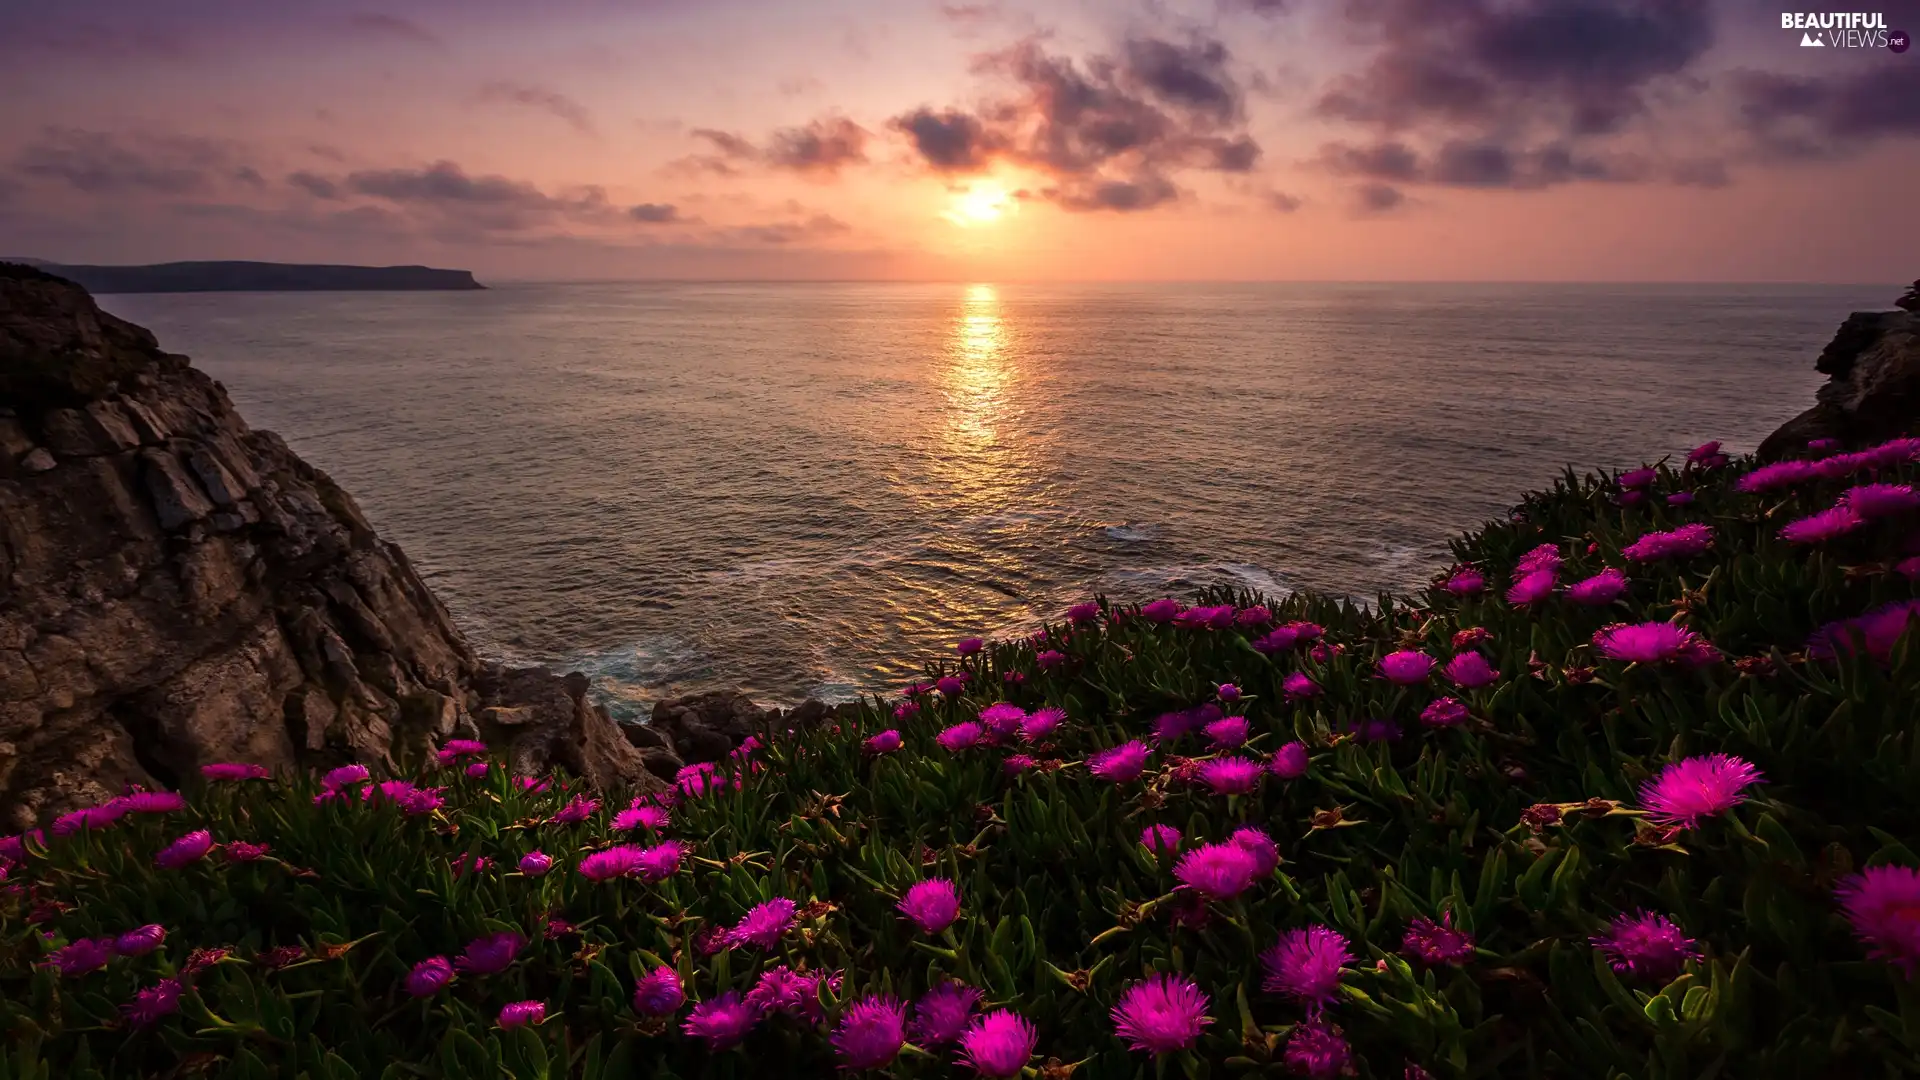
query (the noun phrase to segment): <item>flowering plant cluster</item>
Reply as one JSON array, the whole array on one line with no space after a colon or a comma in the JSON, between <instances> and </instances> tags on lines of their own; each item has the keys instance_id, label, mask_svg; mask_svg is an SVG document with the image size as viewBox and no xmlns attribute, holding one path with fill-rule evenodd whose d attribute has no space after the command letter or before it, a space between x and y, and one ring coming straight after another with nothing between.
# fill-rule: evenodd
<instances>
[{"instance_id":1,"label":"flowering plant cluster","mask_svg":"<svg viewBox=\"0 0 1920 1080\"><path fill-rule=\"evenodd\" d=\"M0 1077L747 1077L864 1072L905 1077L1693 1077L1920 1075L1920 659L1911 633L1920 567L1919 440L1755 465L1706 445L1679 463L1561 481L1452 547L1455 561L1420 597L1261 596L1224 591L1124 605L1099 598L1016 640L968 639L905 692L860 703L807 730L767 730L657 792L590 791L568 776L514 777L507 749L455 738L394 763L287 776L248 762L205 762L168 791L130 791L0 841Z\"/></svg>"}]
</instances>

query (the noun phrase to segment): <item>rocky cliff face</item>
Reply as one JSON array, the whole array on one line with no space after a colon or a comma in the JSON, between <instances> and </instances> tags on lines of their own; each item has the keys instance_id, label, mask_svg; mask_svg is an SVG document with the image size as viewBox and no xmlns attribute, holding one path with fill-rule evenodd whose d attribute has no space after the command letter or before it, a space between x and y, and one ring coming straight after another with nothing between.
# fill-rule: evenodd
<instances>
[{"instance_id":1,"label":"rocky cliff face","mask_svg":"<svg viewBox=\"0 0 1920 1080\"><path fill-rule=\"evenodd\" d=\"M1761 445L1760 454L1771 459L1805 447L1809 440L1831 438L1851 443L1873 442L1912 432L1920 427L1920 281L1896 302L1896 311L1852 313L1816 361L1816 369L1830 378L1816 393L1816 405L1781 427Z\"/></svg>"},{"instance_id":2,"label":"rocky cliff face","mask_svg":"<svg viewBox=\"0 0 1920 1080\"><path fill-rule=\"evenodd\" d=\"M641 754L585 696L586 679L481 663L398 548L379 539L351 497L269 432L249 430L218 383L161 349L148 331L102 312L79 286L29 268L0 264L0 832L118 793L128 783L169 787L208 761L243 760L277 767L350 761L381 763L455 733L510 747L516 767L530 772L561 764L595 784L654 785Z\"/></svg>"}]
</instances>

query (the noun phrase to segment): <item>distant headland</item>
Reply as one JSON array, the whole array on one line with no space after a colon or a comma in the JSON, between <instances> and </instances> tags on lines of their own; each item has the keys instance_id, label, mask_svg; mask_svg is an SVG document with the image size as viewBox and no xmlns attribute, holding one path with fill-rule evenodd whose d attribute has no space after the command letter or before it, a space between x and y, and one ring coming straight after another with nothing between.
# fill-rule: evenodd
<instances>
[{"instance_id":1,"label":"distant headland","mask_svg":"<svg viewBox=\"0 0 1920 1080\"><path fill-rule=\"evenodd\" d=\"M40 260L13 259L72 281L94 293L157 293L255 291L381 291L476 290L485 288L466 270L408 266L379 267L232 261L179 262L149 265L120 266L56 264Z\"/></svg>"}]
</instances>

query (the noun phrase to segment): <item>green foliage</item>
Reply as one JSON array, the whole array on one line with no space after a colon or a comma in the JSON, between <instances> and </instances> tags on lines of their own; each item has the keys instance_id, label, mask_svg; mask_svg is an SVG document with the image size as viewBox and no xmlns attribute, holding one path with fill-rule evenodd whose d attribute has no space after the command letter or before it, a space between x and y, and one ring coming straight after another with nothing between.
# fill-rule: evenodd
<instances>
[{"instance_id":1,"label":"green foliage","mask_svg":"<svg viewBox=\"0 0 1920 1080\"><path fill-rule=\"evenodd\" d=\"M692 846L678 872L660 881L591 881L576 871L580 856L610 844L660 839L612 829L616 797L581 824L553 824L568 785L528 792L500 770L419 769L415 781L444 787L445 806L414 816L384 800L322 799L314 776L210 785L187 793L189 808L28 843L0 901L0 1080L188 1075L365 1079L827 1075L835 1066L827 1035L843 1002L878 992L913 999L942 979L962 979L1039 1027L1035 1075L1104 1078L1279 1076L1301 1006L1264 990L1259 954L1289 929L1324 923L1349 938L1355 956L1328 1016L1353 1044L1357 1076L1399 1078L1410 1063L1437 1077L1893 1077L1920 1074L1920 988L1857 942L1833 901L1834 883L1862 866L1915 863L1920 843L1920 649L1813 662L1803 645L1819 626L1914 594L1895 571L1908 521L1879 522L1812 549L1779 540L1780 524L1832 504L1845 482L1809 482L1786 494L1739 494L1732 471L1662 470L1652 500L1622 509L1613 480L1571 475L1454 547L1459 563L1484 569L1492 587L1476 597L1346 599L1210 591L1201 604L1270 605L1274 624L1311 620L1331 647L1263 653L1251 643L1270 627L1185 628L1102 602L1099 617L929 668L929 679L965 671L965 695L920 694L911 716L878 699L804 733L766 732L732 785L675 804L667 834ZM1299 739L1312 750L1308 773L1229 798L1191 780L1203 737L1158 750L1144 777L1116 785L1089 775L1088 755L1149 733L1157 715L1211 701L1221 683L1237 685L1255 759ZM822 998L823 1022L771 1016L737 1049L716 1052L632 1006L635 979L662 963L680 971L692 1002L747 989L780 963L842 977ZM1193 846L1256 825L1279 841L1281 867L1236 899L1201 906L1136 839L1147 824L1175 825ZM1742 804L1681 833L1662 831L1637 811L1639 786L1668 762L1710 752L1741 756L1765 775ZM1154 971L1186 972L1210 997L1212 1022L1194 1046L1156 1063L1115 1038L1109 1013L1127 985ZM1704 954L1669 981L1616 971L1589 942L1618 914L1664 913ZM1613 566L1629 571L1629 593L1608 606L1510 605L1500 596L1523 552L1555 544L1568 582ZM1630 665L1596 656L1592 636L1609 623L1679 620L1725 654L1707 666ZM1454 633L1477 626L1501 680L1481 689L1394 685L1376 676L1378 659L1404 647L1450 658ZM1003 697L1027 709L1062 707L1070 719L1042 745L944 751L934 736ZM416 1000L404 988L412 965L506 929L532 940L512 966ZM55 948L157 922L168 934L159 950L65 978L44 963ZM702 948L756 904L778 896L801 906L777 950ZM1409 921L1449 915L1479 946L1464 966L1429 966L1401 953ZM963 916L945 933L924 935L894 907L911 883L937 875L959 885ZM1619 551L1641 535L1693 521L1714 527L1712 551L1681 560L1632 564ZM165 843L202 827L218 841L270 844L257 862L212 855L172 871L153 864ZM140 1027L122 1007L167 977L185 986L178 1010ZM890 1076L960 1076L951 1046L904 1051ZM1466 724L1428 729L1421 710L1449 692L1469 708ZM522 999L546 1003L544 1023L503 1031L499 1008ZM544 877L513 870L536 848L557 860ZM865 740L897 726L904 748L873 754ZM1322 692L1289 699L1281 683L1297 672ZM1355 731L1391 719L1400 737L1365 741ZM1661 493L1693 490L1691 505L1667 506ZM1037 765L1010 773L1008 754L1028 753ZM1048 671L1035 663L1043 647L1066 657Z\"/></svg>"}]
</instances>

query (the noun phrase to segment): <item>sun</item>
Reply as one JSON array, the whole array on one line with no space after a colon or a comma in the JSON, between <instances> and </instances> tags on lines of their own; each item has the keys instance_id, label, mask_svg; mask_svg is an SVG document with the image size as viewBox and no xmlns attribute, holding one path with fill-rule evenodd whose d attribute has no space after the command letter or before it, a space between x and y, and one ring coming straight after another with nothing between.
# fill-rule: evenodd
<instances>
[{"instance_id":1,"label":"sun","mask_svg":"<svg viewBox=\"0 0 1920 1080\"><path fill-rule=\"evenodd\" d=\"M975 184L954 193L949 207L941 216L958 226L969 227L990 224L1014 209L1016 205L1007 191L997 184L988 182Z\"/></svg>"}]
</instances>

